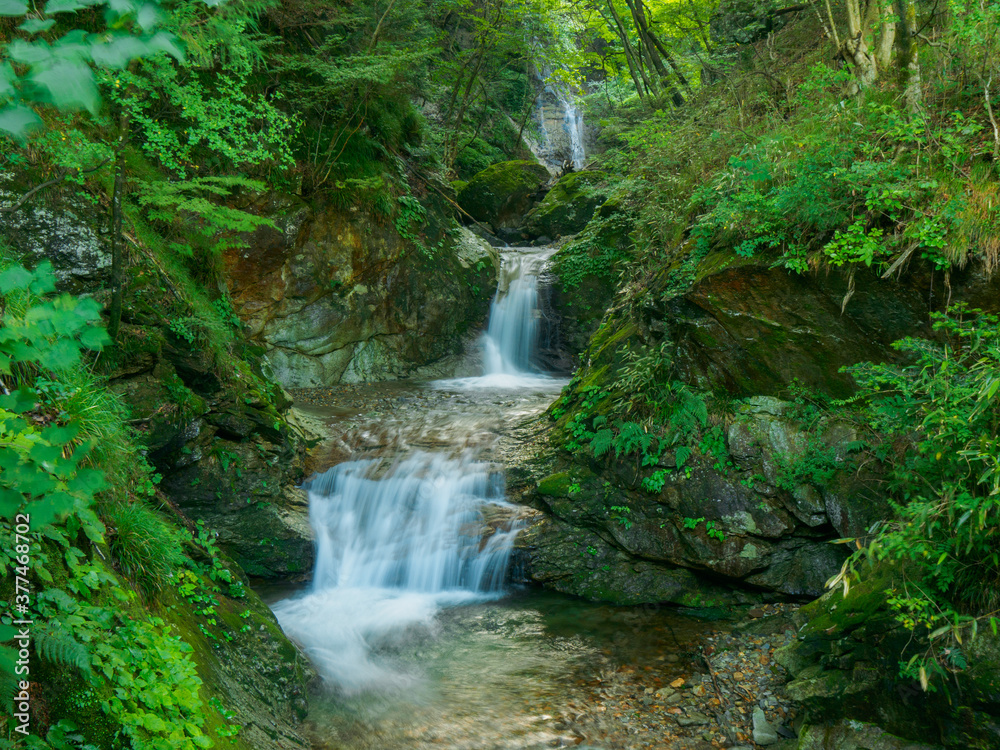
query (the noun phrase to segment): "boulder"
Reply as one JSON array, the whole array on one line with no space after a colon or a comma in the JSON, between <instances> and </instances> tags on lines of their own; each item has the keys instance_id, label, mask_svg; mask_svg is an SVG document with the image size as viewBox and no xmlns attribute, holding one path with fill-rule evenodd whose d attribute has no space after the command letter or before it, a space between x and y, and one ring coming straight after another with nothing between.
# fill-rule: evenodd
<instances>
[{"instance_id":1,"label":"boulder","mask_svg":"<svg viewBox=\"0 0 1000 750\"><path fill-rule=\"evenodd\" d=\"M615 294L618 268L628 256L629 238L633 223L618 200L610 199L598 208L589 223L577 237L563 245L552 258L551 268L554 280L551 286L550 303L555 317L559 322L559 334L561 345L573 358L577 365L591 337L596 331Z\"/></svg>"},{"instance_id":2,"label":"boulder","mask_svg":"<svg viewBox=\"0 0 1000 750\"><path fill-rule=\"evenodd\" d=\"M47 259L52 265L61 290L76 294L87 293L92 294L101 289L110 279L111 256L106 217L100 208L76 196L54 192L46 196L46 200L29 200L19 210L2 214L3 234L18 254L32 258L34 263ZM0 175L0 206L11 205L24 190L14 187L12 178L5 180Z\"/></svg>"},{"instance_id":3,"label":"boulder","mask_svg":"<svg viewBox=\"0 0 1000 750\"><path fill-rule=\"evenodd\" d=\"M530 161L509 161L495 164L473 176L458 195L458 204L477 221L487 223L498 229L518 227L537 199L539 192L550 179L550 174L544 166Z\"/></svg>"},{"instance_id":4,"label":"boulder","mask_svg":"<svg viewBox=\"0 0 1000 750\"><path fill-rule=\"evenodd\" d=\"M534 237L543 235L557 239L563 236L576 234L584 229L596 211L607 200L607 193L599 186L606 178L605 173L598 171L582 171L569 173L561 177L549 191L541 203L528 214L525 221L524 228L527 234Z\"/></svg>"},{"instance_id":5,"label":"boulder","mask_svg":"<svg viewBox=\"0 0 1000 750\"><path fill-rule=\"evenodd\" d=\"M796 420L791 403L761 396L738 407L727 434L728 463L724 467L710 455L690 456L683 471L669 470L677 464L672 455L661 456L660 467L668 469L661 490L654 492L641 486L641 479L651 473L634 456L596 459L585 450L572 457L554 452L546 465L553 473L536 478L534 491L521 499L548 512L556 522L532 537L530 574L538 581L568 592L593 597L605 593L621 603L649 595L648 601L676 601L691 593L705 599L699 574L708 575L715 584L724 583L791 596L819 596L825 589L825 582L839 570L848 552L846 546L829 544L845 530L864 529L889 510L877 491L879 477L868 470L859 472L851 453L856 435L842 423L828 418L807 427ZM584 532L590 536L578 546L597 549L592 557L603 561L586 578L574 577L580 564L559 534L574 538ZM630 565L653 578L661 576L660 584L611 585L607 580L620 574L619 567ZM836 489L835 518L830 517L824 497L827 485L840 488L825 472L832 464L841 468L833 475L855 490L849 493ZM568 564L574 575L561 575L559 567Z\"/></svg>"}]
</instances>

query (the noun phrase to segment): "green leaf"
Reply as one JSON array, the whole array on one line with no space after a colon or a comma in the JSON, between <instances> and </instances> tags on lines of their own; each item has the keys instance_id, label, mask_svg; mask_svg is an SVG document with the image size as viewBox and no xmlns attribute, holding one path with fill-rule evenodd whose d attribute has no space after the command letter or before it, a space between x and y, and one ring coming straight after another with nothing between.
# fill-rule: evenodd
<instances>
[{"instance_id":1,"label":"green leaf","mask_svg":"<svg viewBox=\"0 0 1000 750\"><path fill-rule=\"evenodd\" d=\"M42 120L30 109L21 105L16 105L0 109L0 132L8 133L17 140L23 140L28 133L42 127Z\"/></svg>"},{"instance_id":2,"label":"green leaf","mask_svg":"<svg viewBox=\"0 0 1000 750\"><path fill-rule=\"evenodd\" d=\"M33 34L45 31L52 27L55 23L55 19L42 19L32 18L27 20L18 27L19 29L28 33Z\"/></svg>"},{"instance_id":3,"label":"green leaf","mask_svg":"<svg viewBox=\"0 0 1000 750\"><path fill-rule=\"evenodd\" d=\"M66 110L85 109L93 113L97 112L100 102L100 97L90 68L82 61L63 60L31 74L30 79L34 84L48 91L48 101L58 108Z\"/></svg>"},{"instance_id":4,"label":"green leaf","mask_svg":"<svg viewBox=\"0 0 1000 750\"><path fill-rule=\"evenodd\" d=\"M13 83L18 79L12 68L7 62L0 65L0 97L10 96L15 90Z\"/></svg>"},{"instance_id":5,"label":"green leaf","mask_svg":"<svg viewBox=\"0 0 1000 750\"><path fill-rule=\"evenodd\" d=\"M79 426L71 424L66 426L51 426L47 427L40 433L43 440L55 446L62 446L70 442L76 437L79 432Z\"/></svg>"},{"instance_id":6,"label":"green leaf","mask_svg":"<svg viewBox=\"0 0 1000 750\"><path fill-rule=\"evenodd\" d=\"M28 10L27 3L22 0L0 0L0 16L18 16L25 15Z\"/></svg>"},{"instance_id":7,"label":"green leaf","mask_svg":"<svg viewBox=\"0 0 1000 750\"><path fill-rule=\"evenodd\" d=\"M33 274L19 265L15 265L0 274L0 294L6 294L15 289L26 289L33 278Z\"/></svg>"},{"instance_id":8,"label":"green leaf","mask_svg":"<svg viewBox=\"0 0 1000 750\"><path fill-rule=\"evenodd\" d=\"M104 328L95 326L91 326L84 330L80 337L81 344L88 349L95 351L99 351L104 346L111 343L111 340Z\"/></svg>"},{"instance_id":9,"label":"green leaf","mask_svg":"<svg viewBox=\"0 0 1000 750\"><path fill-rule=\"evenodd\" d=\"M50 15L62 12L74 12L89 6L100 4L101 0L50 0L45 7L45 13Z\"/></svg>"}]
</instances>

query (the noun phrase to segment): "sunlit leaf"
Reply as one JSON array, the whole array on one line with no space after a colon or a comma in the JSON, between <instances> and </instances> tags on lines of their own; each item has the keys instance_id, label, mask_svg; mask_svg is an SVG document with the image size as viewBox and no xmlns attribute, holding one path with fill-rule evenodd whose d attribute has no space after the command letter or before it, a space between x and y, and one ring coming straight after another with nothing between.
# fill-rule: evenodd
<instances>
[{"instance_id":1,"label":"sunlit leaf","mask_svg":"<svg viewBox=\"0 0 1000 750\"><path fill-rule=\"evenodd\" d=\"M4 132L19 140L23 139L28 133L41 127L43 122L31 109L21 105L16 105L0 109L0 132Z\"/></svg>"},{"instance_id":2,"label":"sunlit leaf","mask_svg":"<svg viewBox=\"0 0 1000 750\"><path fill-rule=\"evenodd\" d=\"M0 16L20 16L26 14L28 10L27 4L22 0L0 0Z\"/></svg>"}]
</instances>

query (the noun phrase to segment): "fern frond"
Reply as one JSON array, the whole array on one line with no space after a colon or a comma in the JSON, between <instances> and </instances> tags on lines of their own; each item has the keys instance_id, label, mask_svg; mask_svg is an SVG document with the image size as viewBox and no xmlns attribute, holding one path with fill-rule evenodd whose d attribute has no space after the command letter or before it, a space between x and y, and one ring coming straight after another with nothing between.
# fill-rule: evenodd
<instances>
[{"instance_id":1,"label":"fern frond","mask_svg":"<svg viewBox=\"0 0 1000 750\"><path fill-rule=\"evenodd\" d=\"M91 669L91 657L86 647L67 633L50 629L38 629L34 634L34 644L36 652L43 659L57 665L74 667L82 672L89 673Z\"/></svg>"},{"instance_id":2,"label":"fern frond","mask_svg":"<svg viewBox=\"0 0 1000 750\"><path fill-rule=\"evenodd\" d=\"M597 431L592 439L591 446L595 457L600 457L609 451L612 447L614 439L613 432L610 428L605 428Z\"/></svg>"}]
</instances>

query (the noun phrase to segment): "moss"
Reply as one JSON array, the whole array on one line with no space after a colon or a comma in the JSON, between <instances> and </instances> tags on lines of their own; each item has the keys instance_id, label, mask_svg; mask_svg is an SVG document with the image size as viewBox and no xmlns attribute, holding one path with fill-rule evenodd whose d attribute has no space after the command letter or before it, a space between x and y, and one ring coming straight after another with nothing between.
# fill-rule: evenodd
<instances>
[{"instance_id":1,"label":"moss","mask_svg":"<svg viewBox=\"0 0 1000 750\"><path fill-rule=\"evenodd\" d=\"M516 226L531 207L532 197L551 177L544 166L530 161L510 161L494 164L472 177L458 195L458 204L478 221L487 222L499 227Z\"/></svg>"},{"instance_id":2,"label":"moss","mask_svg":"<svg viewBox=\"0 0 1000 750\"><path fill-rule=\"evenodd\" d=\"M531 211L526 220L525 228L528 233L537 236L543 235L554 238L579 232L585 227L599 207L606 201L606 195L597 186L606 179L605 173L597 171L572 172L560 178L537 207Z\"/></svg>"},{"instance_id":3,"label":"moss","mask_svg":"<svg viewBox=\"0 0 1000 750\"><path fill-rule=\"evenodd\" d=\"M568 497L572 480L570 476L567 472L559 472L548 476L538 481L538 491L542 496L557 497Z\"/></svg>"}]
</instances>

